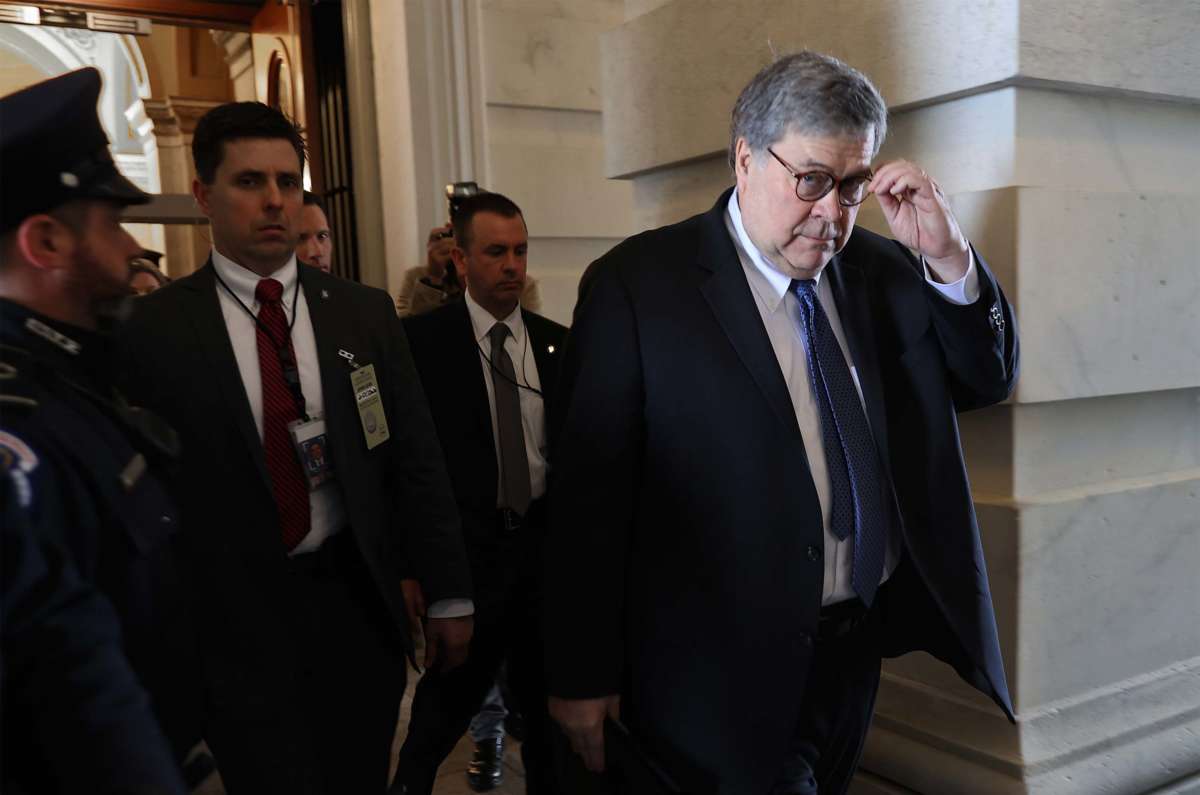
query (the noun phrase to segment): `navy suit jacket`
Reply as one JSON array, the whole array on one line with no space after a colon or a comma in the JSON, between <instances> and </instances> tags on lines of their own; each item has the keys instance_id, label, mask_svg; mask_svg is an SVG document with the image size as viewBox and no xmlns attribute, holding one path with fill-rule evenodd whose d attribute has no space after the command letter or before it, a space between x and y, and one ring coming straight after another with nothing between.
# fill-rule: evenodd
<instances>
[{"instance_id":1,"label":"navy suit jacket","mask_svg":"<svg viewBox=\"0 0 1200 795\"><path fill-rule=\"evenodd\" d=\"M584 278L562 367L547 544L547 676L551 695L580 698L622 693L622 714L647 744L702 771L722 794L766 791L780 770L798 715L821 604L824 563L808 549L823 546L822 516L786 384L724 221L728 190L708 213L628 239L592 265ZM976 257L982 295L972 306L953 306L926 284L918 262L900 244L859 228L826 269L859 377L871 427L898 497L904 554L882 601L885 655L923 648L946 661L1012 716L980 539L958 436L956 412L996 403L1008 397L1017 377L1017 342L1011 309L982 257Z\"/></svg>"}]
</instances>

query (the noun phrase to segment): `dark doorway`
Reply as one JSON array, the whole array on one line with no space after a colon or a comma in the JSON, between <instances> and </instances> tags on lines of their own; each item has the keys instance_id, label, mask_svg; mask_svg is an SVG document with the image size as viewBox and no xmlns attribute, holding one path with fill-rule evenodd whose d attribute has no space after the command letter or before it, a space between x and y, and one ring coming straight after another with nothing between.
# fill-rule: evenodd
<instances>
[{"instance_id":1,"label":"dark doorway","mask_svg":"<svg viewBox=\"0 0 1200 795\"><path fill-rule=\"evenodd\" d=\"M350 136L350 124L341 0L313 0L309 13L312 52L311 73L315 78L315 114L309 114L319 127L317 138L321 168L320 178L313 186L326 202L334 244L333 271L339 276L356 281L360 278Z\"/></svg>"}]
</instances>

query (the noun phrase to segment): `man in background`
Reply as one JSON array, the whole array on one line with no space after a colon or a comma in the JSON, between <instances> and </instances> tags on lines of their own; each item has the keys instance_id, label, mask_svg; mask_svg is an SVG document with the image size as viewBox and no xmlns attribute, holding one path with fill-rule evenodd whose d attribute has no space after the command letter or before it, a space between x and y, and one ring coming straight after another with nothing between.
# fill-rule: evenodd
<instances>
[{"instance_id":1,"label":"man in background","mask_svg":"<svg viewBox=\"0 0 1200 795\"><path fill-rule=\"evenodd\" d=\"M299 219L299 235L296 253L300 262L328 273L331 272L333 244L327 215L323 201L312 192L304 191L303 198L303 206Z\"/></svg>"},{"instance_id":2,"label":"man in background","mask_svg":"<svg viewBox=\"0 0 1200 795\"><path fill-rule=\"evenodd\" d=\"M401 318L418 315L459 299L462 295L464 275L457 269L452 253L456 247L454 224L452 219L444 225L430 230L427 241L425 265L407 269L403 274L396 301L396 309ZM537 282L533 277L527 276L520 301L523 308L536 312L541 310L541 300Z\"/></svg>"},{"instance_id":3,"label":"man in background","mask_svg":"<svg viewBox=\"0 0 1200 795\"><path fill-rule=\"evenodd\" d=\"M162 272L160 264L163 253L152 250L146 248L139 257L134 258L131 262L131 278L130 285L135 295L146 295L170 283L171 279Z\"/></svg>"},{"instance_id":4,"label":"man in background","mask_svg":"<svg viewBox=\"0 0 1200 795\"><path fill-rule=\"evenodd\" d=\"M540 553L545 520L547 413L552 405L565 328L522 307L518 302L525 289L528 234L520 209L510 199L494 192L465 197L455 214L454 260L465 281L464 299L404 321L415 361L429 399L459 509L475 590L476 632L466 664L450 673L432 672L418 683L406 740L400 752L397 781L407 786L408 795L430 795L438 767L460 739L505 660L511 693L526 722L522 748L528 793L557 793L550 776L540 622ZM478 744L470 784L479 792L501 783L503 734Z\"/></svg>"}]
</instances>

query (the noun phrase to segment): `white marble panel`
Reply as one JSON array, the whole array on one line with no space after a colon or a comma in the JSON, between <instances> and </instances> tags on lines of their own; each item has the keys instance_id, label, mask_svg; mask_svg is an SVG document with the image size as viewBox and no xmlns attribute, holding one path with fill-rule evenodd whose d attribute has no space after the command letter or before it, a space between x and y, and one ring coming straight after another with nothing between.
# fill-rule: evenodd
<instances>
[{"instance_id":1,"label":"white marble panel","mask_svg":"<svg viewBox=\"0 0 1200 795\"><path fill-rule=\"evenodd\" d=\"M1037 499L1063 490L1079 488L1106 488L1114 482L1136 478L1152 478L1200 468L1200 389L1184 389L1045 403L1021 404L1011 408L1014 420L1012 469L1015 487L1012 495L1018 499Z\"/></svg>"},{"instance_id":2,"label":"white marble panel","mask_svg":"<svg viewBox=\"0 0 1200 795\"><path fill-rule=\"evenodd\" d=\"M1200 767L1200 745L1195 739L1200 728L1200 658L1143 674L1044 710L1019 715L1017 726L981 713L945 692L888 676L882 682L874 724L867 740L862 769L902 786L901 790L944 795L1061 795L1146 793L1158 786L1172 787Z\"/></svg>"},{"instance_id":3,"label":"white marble panel","mask_svg":"<svg viewBox=\"0 0 1200 795\"><path fill-rule=\"evenodd\" d=\"M611 26L618 24L624 19L624 0L482 0L481 5L484 10L489 12L512 13L599 22Z\"/></svg>"},{"instance_id":4,"label":"white marble panel","mask_svg":"<svg viewBox=\"0 0 1200 795\"><path fill-rule=\"evenodd\" d=\"M538 275L538 285L542 303L541 314L561 324L570 327L577 297L579 275L583 272L573 273L559 270L555 270Z\"/></svg>"},{"instance_id":5,"label":"white marble panel","mask_svg":"<svg viewBox=\"0 0 1200 795\"><path fill-rule=\"evenodd\" d=\"M610 25L603 22L485 8L483 14L482 59L485 103L599 111L601 107L600 33Z\"/></svg>"},{"instance_id":6,"label":"white marble panel","mask_svg":"<svg viewBox=\"0 0 1200 795\"><path fill-rule=\"evenodd\" d=\"M733 176L723 153L712 157L640 175L633 178L633 223L637 230L651 229L681 221L693 215L709 210L722 192L733 184Z\"/></svg>"},{"instance_id":7,"label":"white marble panel","mask_svg":"<svg viewBox=\"0 0 1200 795\"><path fill-rule=\"evenodd\" d=\"M918 162L952 194L1011 186L1046 186L1107 192L1136 191L1195 194L1195 185L1180 175L1200 172L1200 106L1165 103L1136 98L1010 87L892 113L889 134L877 161L902 157Z\"/></svg>"},{"instance_id":8,"label":"white marble panel","mask_svg":"<svg viewBox=\"0 0 1200 795\"><path fill-rule=\"evenodd\" d=\"M589 264L620 242L620 239L582 238L547 238L534 236L530 239L529 260L529 272L538 278L543 305L543 314L569 327L577 299L579 280Z\"/></svg>"},{"instance_id":9,"label":"white marble panel","mask_svg":"<svg viewBox=\"0 0 1200 795\"><path fill-rule=\"evenodd\" d=\"M1019 507L1019 645L1016 656L1016 692L1024 714L1200 655L1200 579L1196 575L1196 563L1200 558L1200 469L1170 481L1131 481L1121 490L1080 495L1077 499L1048 503L1026 502Z\"/></svg>"},{"instance_id":10,"label":"white marble panel","mask_svg":"<svg viewBox=\"0 0 1200 795\"><path fill-rule=\"evenodd\" d=\"M1016 400L1029 402L1200 386L1200 268L1196 268L1200 249L1200 197L1142 193L1119 194L1061 190L1020 189L1017 226L1019 275L1018 300L1023 346L1022 373Z\"/></svg>"},{"instance_id":11,"label":"white marble panel","mask_svg":"<svg viewBox=\"0 0 1200 795\"><path fill-rule=\"evenodd\" d=\"M1196 183L1184 176L1200 173L1200 105L1180 105L1126 97L1104 96L1032 89L1017 89L1016 184L1026 186L1049 186L1105 192L1140 191L1144 192L1198 194Z\"/></svg>"},{"instance_id":12,"label":"white marble panel","mask_svg":"<svg viewBox=\"0 0 1200 795\"><path fill-rule=\"evenodd\" d=\"M872 77L891 106L974 89L1012 77L1017 71L1017 0L974 0L950 3L943 0L848 0L835 5L792 2L788 0L676 0L603 35L603 59L606 122L608 126L607 173L613 176L628 175L713 154L728 147L729 111L744 84L777 53L809 47L840 56Z\"/></svg>"},{"instance_id":13,"label":"white marble panel","mask_svg":"<svg viewBox=\"0 0 1200 795\"><path fill-rule=\"evenodd\" d=\"M628 21L645 14L653 11L672 2L674 0L625 0L624 5L624 20Z\"/></svg>"},{"instance_id":14,"label":"white marble panel","mask_svg":"<svg viewBox=\"0 0 1200 795\"><path fill-rule=\"evenodd\" d=\"M888 135L876 160L877 164L900 158L914 161L936 178L949 195L1012 186L1017 168L1015 134L1017 126L1017 106L1021 91L1012 87L953 99L928 106L891 113Z\"/></svg>"},{"instance_id":15,"label":"white marble panel","mask_svg":"<svg viewBox=\"0 0 1200 795\"><path fill-rule=\"evenodd\" d=\"M1105 2L1063 2L1059 0L1020 0L1020 72L1021 76L1194 100L1200 99L1200 49L1195 45L1200 35L1200 5L1191 0L1116 0Z\"/></svg>"},{"instance_id":16,"label":"white marble panel","mask_svg":"<svg viewBox=\"0 0 1200 795\"><path fill-rule=\"evenodd\" d=\"M522 207L531 230L538 235L552 237L623 238L633 232L631 209L632 187L630 183L606 179L602 171L600 152L602 147L597 114L565 113L506 108L489 108L488 125L493 134L488 144L489 173L486 187L508 195ZM525 114L536 114L531 121Z\"/></svg>"}]
</instances>

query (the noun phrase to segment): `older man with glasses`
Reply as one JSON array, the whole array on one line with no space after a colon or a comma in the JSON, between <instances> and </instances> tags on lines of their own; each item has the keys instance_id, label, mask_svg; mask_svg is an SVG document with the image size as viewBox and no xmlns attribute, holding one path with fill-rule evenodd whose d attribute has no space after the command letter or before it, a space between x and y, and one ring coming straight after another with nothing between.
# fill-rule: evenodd
<instances>
[{"instance_id":1,"label":"older man with glasses","mask_svg":"<svg viewBox=\"0 0 1200 795\"><path fill-rule=\"evenodd\" d=\"M592 265L585 277L562 367L552 466L553 495L547 546L547 672L552 712L588 768L629 767L629 743L605 748L605 718L620 716L635 744L686 792L788 795L845 792L858 761L876 697L881 656L928 650L1012 715L977 524L954 414L1005 400L1017 378L1018 348L1011 309L983 258L971 248L936 181L906 160L871 167L886 133L887 107L868 78L834 58L803 51L769 64L744 88L733 110L729 159L735 182L706 214L628 239ZM860 205L874 195L895 239L854 227Z\"/></svg>"}]
</instances>

